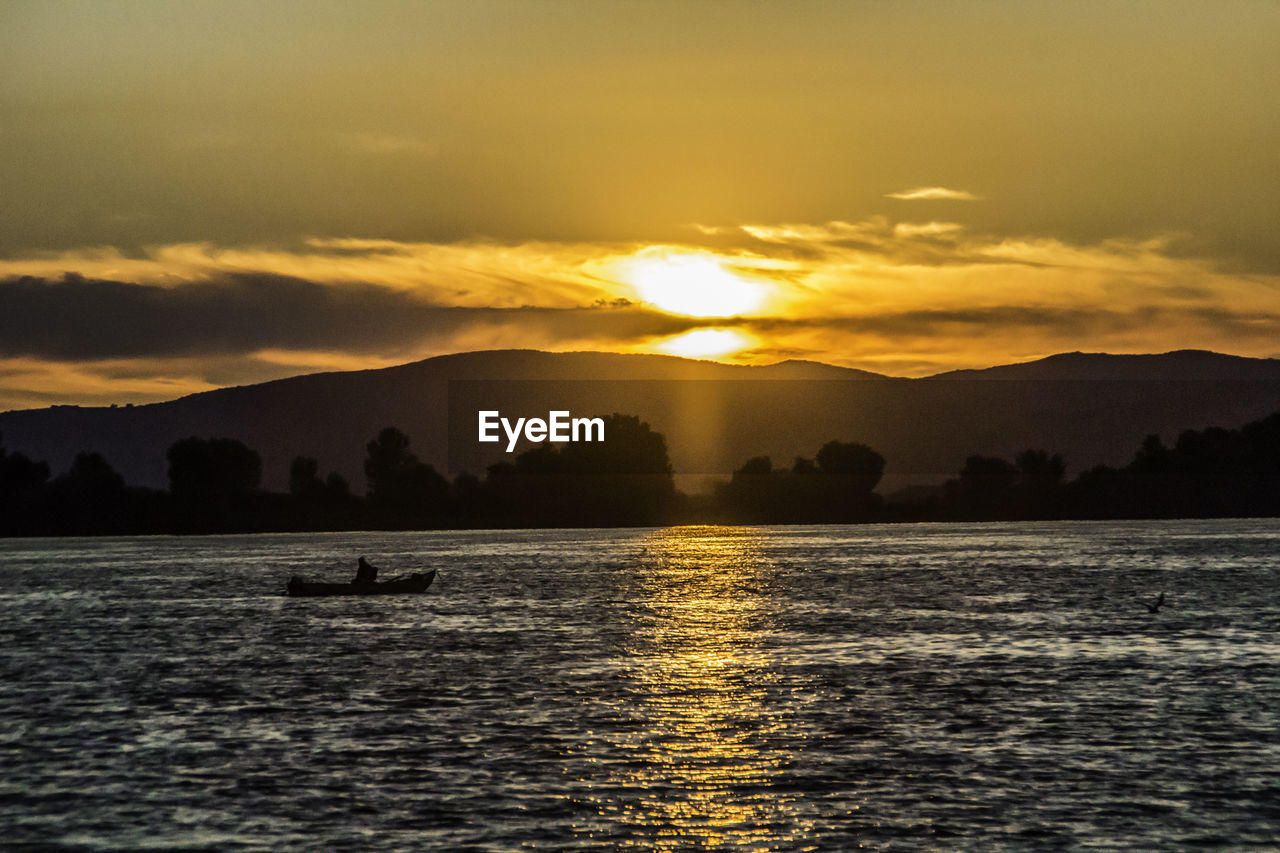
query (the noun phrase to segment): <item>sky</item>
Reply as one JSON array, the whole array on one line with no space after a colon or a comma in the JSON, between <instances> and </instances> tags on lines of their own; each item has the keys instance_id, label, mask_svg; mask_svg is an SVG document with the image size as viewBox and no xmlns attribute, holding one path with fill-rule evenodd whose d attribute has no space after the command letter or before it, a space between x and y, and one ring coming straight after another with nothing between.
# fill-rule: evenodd
<instances>
[{"instance_id":1,"label":"sky","mask_svg":"<svg viewBox=\"0 0 1280 853\"><path fill-rule=\"evenodd\" d=\"M498 348L670 353L751 365L799 357L905 377L1026 360L1066 351L1157 352L1191 347L1265 358L1280 356L1280 3L1268 2L565 2L5 2L0 5L0 409L157 401L216 387L326 370L385 366L445 353Z\"/></svg>"}]
</instances>

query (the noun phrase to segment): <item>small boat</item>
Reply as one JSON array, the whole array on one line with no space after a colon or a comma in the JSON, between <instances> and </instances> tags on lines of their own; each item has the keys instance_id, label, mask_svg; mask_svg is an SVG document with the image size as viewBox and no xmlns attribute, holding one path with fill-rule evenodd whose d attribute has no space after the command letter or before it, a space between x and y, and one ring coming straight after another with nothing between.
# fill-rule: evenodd
<instances>
[{"instance_id":1,"label":"small boat","mask_svg":"<svg viewBox=\"0 0 1280 853\"><path fill-rule=\"evenodd\" d=\"M425 592L435 578L435 569L425 573L414 573L405 578L398 578L380 582L367 582L363 583L319 582L307 581L296 575L290 578L286 588L287 595L298 597L406 594L416 594Z\"/></svg>"}]
</instances>

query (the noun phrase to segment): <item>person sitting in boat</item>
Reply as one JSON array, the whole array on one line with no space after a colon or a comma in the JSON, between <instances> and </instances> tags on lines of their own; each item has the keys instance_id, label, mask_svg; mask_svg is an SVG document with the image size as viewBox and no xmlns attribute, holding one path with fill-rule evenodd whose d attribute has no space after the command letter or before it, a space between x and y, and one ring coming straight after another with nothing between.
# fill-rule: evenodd
<instances>
[{"instance_id":1,"label":"person sitting in boat","mask_svg":"<svg viewBox=\"0 0 1280 853\"><path fill-rule=\"evenodd\" d=\"M354 583L361 584L372 584L376 582L378 568L367 562L366 558L362 556L358 559L358 568L354 579Z\"/></svg>"}]
</instances>

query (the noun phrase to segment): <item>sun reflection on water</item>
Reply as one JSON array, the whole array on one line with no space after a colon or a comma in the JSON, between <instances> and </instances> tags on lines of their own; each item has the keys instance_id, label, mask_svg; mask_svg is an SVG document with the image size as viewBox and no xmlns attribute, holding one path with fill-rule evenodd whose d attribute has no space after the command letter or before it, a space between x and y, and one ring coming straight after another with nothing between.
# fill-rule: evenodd
<instances>
[{"instance_id":1,"label":"sun reflection on water","mask_svg":"<svg viewBox=\"0 0 1280 853\"><path fill-rule=\"evenodd\" d=\"M593 804L599 817L635 828L635 845L660 849L755 846L778 841L776 817L788 804L774 787L789 758L779 741L786 726L780 703L769 701L775 680L760 641L769 629L768 564L750 530L719 527L681 527L653 532L641 557L648 565L636 597L644 603L635 612L626 650L634 717L639 724L621 746L631 758L612 767Z\"/></svg>"}]
</instances>

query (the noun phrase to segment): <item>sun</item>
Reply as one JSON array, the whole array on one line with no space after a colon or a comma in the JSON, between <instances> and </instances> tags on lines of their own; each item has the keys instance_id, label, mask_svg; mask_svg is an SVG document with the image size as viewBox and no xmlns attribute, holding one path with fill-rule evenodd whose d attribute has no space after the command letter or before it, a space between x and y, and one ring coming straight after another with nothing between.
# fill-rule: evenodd
<instances>
[{"instance_id":1,"label":"sun","mask_svg":"<svg viewBox=\"0 0 1280 853\"><path fill-rule=\"evenodd\" d=\"M731 329L697 329L665 339L656 345L657 349L673 355L695 358L712 358L740 351L756 343L752 338L742 332Z\"/></svg>"},{"instance_id":2,"label":"sun","mask_svg":"<svg viewBox=\"0 0 1280 853\"><path fill-rule=\"evenodd\" d=\"M750 312L761 306L766 294L762 284L739 275L727 268L723 260L710 255L663 252L646 252L635 258L628 266L625 277L643 300L668 313L697 317L732 317Z\"/></svg>"}]
</instances>

